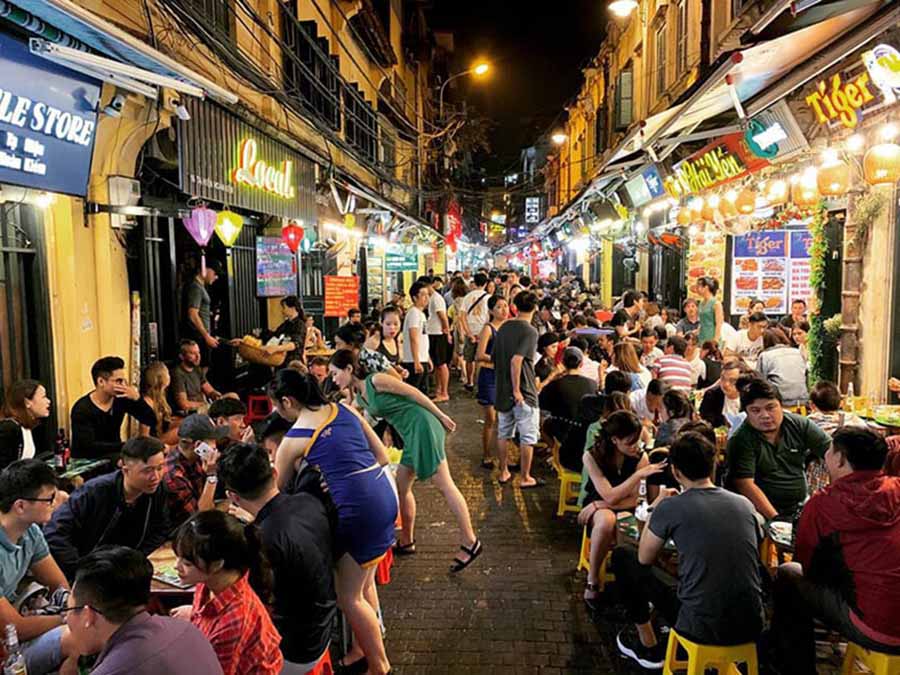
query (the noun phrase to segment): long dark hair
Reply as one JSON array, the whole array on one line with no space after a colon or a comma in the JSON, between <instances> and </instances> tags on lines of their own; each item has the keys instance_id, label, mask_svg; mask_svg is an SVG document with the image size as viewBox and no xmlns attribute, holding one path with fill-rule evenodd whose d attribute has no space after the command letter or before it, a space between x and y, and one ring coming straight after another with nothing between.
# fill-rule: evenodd
<instances>
[{"instance_id":1,"label":"long dark hair","mask_svg":"<svg viewBox=\"0 0 900 675\"><path fill-rule=\"evenodd\" d=\"M268 385L268 396L275 401L279 401L283 398L293 398L307 408L317 408L328 403L327 399L320 388L318 381L307 373L302 373L290 368L285 368L277 372L274 378Z\"/></svg>"},{"instance_id":2,"label":"long dark hair","mask_svg":"<svg viewBox=\"0 0 900 675\"><path fill-rule=\"evenodd\" d=\"M7 391L2 408L2 417L15 419L22 427L29 429L36 427L40 420L27 409L26 400L33 399L42 384L35 380L27 379L14 382Z\"/></svg>"},{"instance_id":3,"label":"long dark hair","mask_svg":"<svg viewBox=\"0 0 900 675\"><path fill-rule=\"evenodd\" d=\"M339 370L343 370L351 365L354 376L360 379L365 379L369 374L368 370L360 361L358 355L352 350L346 349L337 350L332 356L329 363Z\"/></svg>"},{"instance_id":4,"label":"long dark hair","mask_svg":"<svg viewBox=\"0 0 900 675\"><path fill-rule=\"evenodd\" d=\"M616 449L612 438L638 438L642 430L641 422L636 414L628 410L618 410L608 415L604 420L595 442L589 452L605 475L610 475L615 472L615 457Z\"/></svg>"},{"instance_id":5,"label":"long dark hair","mask_svg":"<svg viewBox=\"0 0 900 675\"><path fill-rule=\"evenodd\" d=\"M198 512L181 526L176 535L173 548L176 555L205 571L211 563L222 561L223 569L235 571L248 574L250 585L264 603L269 604L272 599L273 577L272 570L264 553L258 527L253 523L245 525L232 515L216 510Z\"/></svg>"}]
</instances>

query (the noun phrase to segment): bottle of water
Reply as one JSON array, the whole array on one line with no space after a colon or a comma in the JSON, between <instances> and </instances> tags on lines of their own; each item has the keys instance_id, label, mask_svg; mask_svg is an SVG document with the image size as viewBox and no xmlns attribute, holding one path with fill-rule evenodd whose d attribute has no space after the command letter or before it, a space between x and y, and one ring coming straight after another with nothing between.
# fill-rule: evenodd
<instances>
[{"instance_id":1,"label":"bottle of water","mask_svg":"<svg viewBox=\"0 0 900 675\"><path fill-rule=\"evenodd\" d=\"M856 405L854 390L854 386L852 381L848 383L847 389L846 400L847 403L846 408L847 412L851 413L855 412L855 403Z\"/></svg>"},{"instance_id":2,"label":"bottle of water","mask_svg":"<svg viewBox=\"0 0 900 675\"><path fill-rule=\"evenodd\" d=\"M5 642L7 655L3 667L3 675L27 675L25 658L19 643L16 629L14 624L8 623L6 626L6 638Z\"/></svg>"}]
</instances>

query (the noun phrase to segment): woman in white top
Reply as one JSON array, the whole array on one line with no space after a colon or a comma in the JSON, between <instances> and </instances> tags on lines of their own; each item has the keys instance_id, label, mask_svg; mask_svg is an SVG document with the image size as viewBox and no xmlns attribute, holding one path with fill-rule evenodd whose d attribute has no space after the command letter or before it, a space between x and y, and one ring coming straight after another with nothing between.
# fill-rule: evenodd
<instances>
[{"instance_id":1,"label":"woman in white top","mask_svg":"<svg viewBox=\"0 0 900 675\"><path fill-rule=\"evenodd\" d=\"M50 414L51 402L43 385L36 380L21 380L16 382L9 388L3 405L0 422L0 470L17 460L35 457L36 452L32 431L42 420L48 418Z\"/></svg>"}]
</instances>

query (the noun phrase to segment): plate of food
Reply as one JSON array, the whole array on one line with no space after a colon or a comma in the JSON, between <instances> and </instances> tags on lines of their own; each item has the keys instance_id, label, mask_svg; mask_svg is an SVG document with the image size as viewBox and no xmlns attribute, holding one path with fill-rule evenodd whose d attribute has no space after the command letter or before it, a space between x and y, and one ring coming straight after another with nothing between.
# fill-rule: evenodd
<instances>
[{"instance_id":1,"label":"plate of food","mask_svg":"<svg viewBox=\"0 0 900 675\"><path fill-rule=\"evenodd\" d=\"M882 425L894 427L900 427L900 405L881 405L873 407L875 421Z\"/></svg>"},{"instance_id":2,"label":"plate of food","mask_svg":"<svg viewBox=\"0 0 900 675\"><path fill-rule=\"evenodd\" d=\"M785 284L784 279L777 277L764 277L762 283L762 290L775 291L783 289Z\"/></svg>"},{"instance_id":3,"label":"plate of food","mask_svg":"<svg viewBox=\"0 0 900 675\"><path fill-rule=\"evenodd\" d=\"M758 287L758 277L751 275L744 275L736 277L735 284L736 288L740 290L756 290Z\"/></svg>"},{"instance_id":4,"label":"plate of food","mask_svg":"<svg viewBox=\"0 0 900 675\"><path fill-rule=\"evenodd\" d=\"M758 271L758 263L756 259L752 258L742 259L737 262L737 265L740 271L747 272L751 272Z\"/></svg>"},{"instance_id":5,"label":"plate of food","mask_svg":"<svg viewBox=\"0 0 900 675\"><path fill-rule=\"evenodd\" d=\"M783 272L785 268L784 265L784 261L780 259L767 259L763 265L763 272Z\"/></svg>"}]
</instances>

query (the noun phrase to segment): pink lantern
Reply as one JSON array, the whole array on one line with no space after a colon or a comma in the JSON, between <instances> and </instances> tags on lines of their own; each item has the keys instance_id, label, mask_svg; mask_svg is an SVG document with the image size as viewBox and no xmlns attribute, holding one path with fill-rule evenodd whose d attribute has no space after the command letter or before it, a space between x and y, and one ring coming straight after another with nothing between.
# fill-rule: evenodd
<instances>
[{"instance_id":1,"label":"pink lantern","mask_svg":"<svg viewBox=\"0 0 900 675\"><path fill-rule=\"evenodd\" d=\"M203 204L192 209L190 216L183 219L184 224L189 233L201 249L201 273L205 275L205 248L212 236L215 226L217 217L217 213Z\"/></svg>"}]
</instances>

